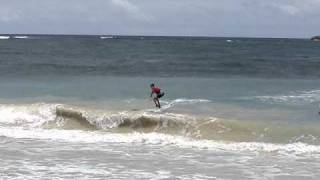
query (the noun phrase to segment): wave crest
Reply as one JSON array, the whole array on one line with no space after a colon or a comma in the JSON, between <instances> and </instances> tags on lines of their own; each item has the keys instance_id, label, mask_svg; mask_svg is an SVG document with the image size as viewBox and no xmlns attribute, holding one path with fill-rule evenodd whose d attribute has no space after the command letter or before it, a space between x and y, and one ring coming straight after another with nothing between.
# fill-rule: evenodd
<instances>
[{"instance_id":1,"label":"wave crest","mask_svg":"<svg viewBox=\"0 0 320 180\"><path fill-rule=\"evenodd\" d=\"M9 126L30 128L51 129L97 131L116 133L132 133L136 132L145 133L159 133L182 136L196 139L207 140L220 140L234 142L260 142L283 143L293 143L300 142L312 144L319 144L320 133L319 126L314 124L300 125L281 123L254 121L229 120L211 117L199 117L182 114L169 113L165 112L152 112L148 110L132 111L124 111L116 112L94 109L84 108L67 105L55 104L31 104L27 105L4 105L0 106L0 114L1 112L0 123L1 126Z\"/></svg>"}]
</instances>

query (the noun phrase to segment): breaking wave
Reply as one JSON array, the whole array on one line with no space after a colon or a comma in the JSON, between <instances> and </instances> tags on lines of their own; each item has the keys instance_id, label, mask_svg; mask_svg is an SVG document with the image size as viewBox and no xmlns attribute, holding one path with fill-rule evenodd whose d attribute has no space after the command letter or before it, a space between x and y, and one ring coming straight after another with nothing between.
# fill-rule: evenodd
<instances>
[{"instance_id":1,"label":"breaking wave","mask_svg":"<svg viewBox=\"0 0 320 180\"><path fill-rule=\"evenodd\" d=\"M0 123L1 127L20 127L30 129L48 129L92 131L101 131L107 133L158 133L176 136L180 136L200 140L220 140L234 142L256 142L279 143L285 144L301 142L315 145L319 144L320 130L319 126L314 124L294 125L287 123L264 122L256 121L230 120L212 117L199 117L190 115L173 113L144 110L134 111L110 111L86 108L60 104L46 104L41 103L37 104L17 105L0 105Z\"/></svg>"},{"instance_id":2,"label":"breaking wave","mask_svg":"<svg viewBox=\"0 0 320 180\"><path fill-rule=\"evenodd\" d=\"M229 120L211 117L203 118L183 114L151 112L146 110L132 111L109 111L84 107L79 107L63 104L52 104L39 103L35 104L6 104L0 105L0 137L44 139L62 141L71 141L91 143L107 142L128 143L137 143L157 145L169 145L190 148L210 149L220 151L245 151L279 153L290 154L320 154L320 148L319 144L320 131L319 126L312 125L306 126L298 126L286 124L278 124L269 122ZM174 102L182 101L178 100Z\"/></svg>"}]
</instances>

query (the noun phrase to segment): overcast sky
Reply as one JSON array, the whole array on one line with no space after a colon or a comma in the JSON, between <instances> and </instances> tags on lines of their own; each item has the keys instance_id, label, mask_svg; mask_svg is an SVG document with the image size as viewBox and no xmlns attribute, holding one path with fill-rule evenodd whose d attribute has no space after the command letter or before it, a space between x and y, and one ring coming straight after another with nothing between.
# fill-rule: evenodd
<instances>
[{"instance_id":1,"label":"overcast sky","mask_svg":"<svg viewBox=\"0 0 320 180\"><path fill-rule=\"evenodd\" d=\"M320 0L0 0L0 33L18 33L22 34L26 33L39 34L104 34L127 35L184 35L207 36L263 37L309 37L315 35L320 35Z\"/></svg>"}]
</instances>

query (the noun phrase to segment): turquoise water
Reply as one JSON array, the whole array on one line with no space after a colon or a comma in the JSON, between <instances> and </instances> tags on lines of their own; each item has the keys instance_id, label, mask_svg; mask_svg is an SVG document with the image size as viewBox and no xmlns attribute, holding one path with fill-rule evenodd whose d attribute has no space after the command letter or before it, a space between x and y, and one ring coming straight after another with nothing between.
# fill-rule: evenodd
<instances>
[{"instance_id":1,"label":"turquoise water","mask_svg":"<svg viewBox=\"0 0 320 180\"><path fill-rule=\"evenodd\" d=\"M37 103L41 102L72 103L76 105L77 103L88 104L99 106L116 103L123 103L123 110L131 110L125 105L130 105L131 108L148 107L153 107L152 101L149 98L150 91L149 84L156 81L166 94L162 101L167 102L179 99L194 100L208 100L203 106L209 106L213 104L224 106L228 106L241 109L272 110L276 109L287 111L292 113L280 118L290 121L294 120L298 122L318 121L318 103L320 99L319 88L320 84L317 80L295 79L265 79L243 78L196 78L192 77L188 78L169 78L157 77L153 78L131 77L89 76L51 76L48 77L8 78L1 78L0 88L3 90L0 93L3 102L21 102ZM214 109L208 108L204 113L208 115L214 115ZM258 114L253 120L266 120L269 118L260 118ZM138 104L129 104L128 100L135 100ZM197 113L193 106L189 111L191 113ZM231 110L230 115L232 119L232 111ZM249 114L244 113L244 117ZM230 111L226 108L224 111ZM272 120L272 116L268 119Z\"/></svg>"}]
</instances>

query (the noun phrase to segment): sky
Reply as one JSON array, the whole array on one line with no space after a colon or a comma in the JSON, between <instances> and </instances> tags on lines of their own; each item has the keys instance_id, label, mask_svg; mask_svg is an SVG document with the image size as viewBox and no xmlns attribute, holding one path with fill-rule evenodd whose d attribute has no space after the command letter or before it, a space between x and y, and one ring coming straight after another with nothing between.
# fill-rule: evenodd
<instances>
[{"instance_id":1,"label":"sky","mask_svg":"<svg viewBox=\"0 0 320 180\"><path fill-rule=\"evenodd\" d=\"M207 36L230 37L273 37L308 38L315 35L320 35L320 0L0 0L0 34L101 34L124 35L147 35L170 36Z\"/></svg>"}]
</instances>

